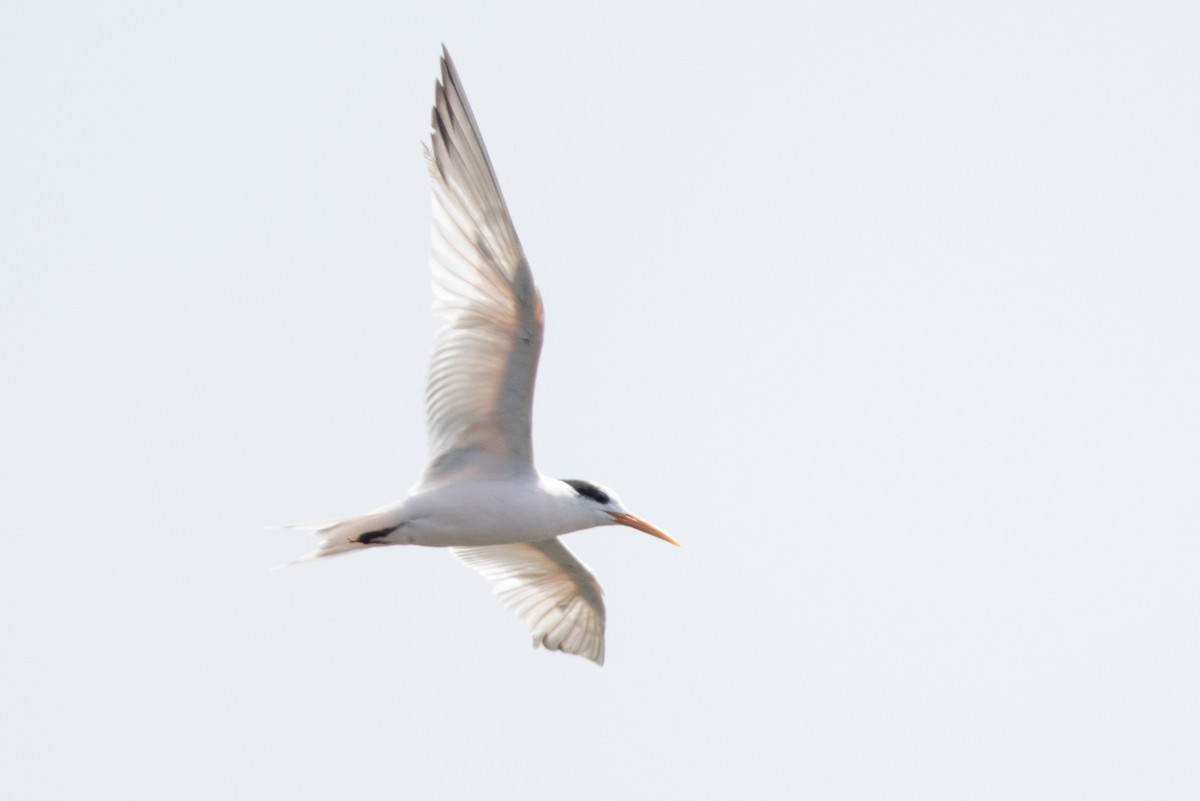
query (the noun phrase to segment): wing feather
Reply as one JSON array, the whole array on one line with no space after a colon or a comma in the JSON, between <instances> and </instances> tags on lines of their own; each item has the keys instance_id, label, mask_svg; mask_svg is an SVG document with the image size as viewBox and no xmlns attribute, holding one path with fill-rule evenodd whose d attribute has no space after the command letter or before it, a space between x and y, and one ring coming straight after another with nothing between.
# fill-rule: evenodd
<instances>
[{"instance_id":1,"label":"wing feather","mask_svg":"<svg viewBox=\"0 0 1200 801\"><path fill-rule=\"evenodd\" d=\"M433 208L433 242L431 264L436 311L450 321L437 335L430 365L426 392L430 461L421 483L427 486L469 473L473 477L501 478L533 470L531 435L532 398L543 335L542 303L471 110L449 54L444 51L433 111L431 147L426 150L432 182Z\"/></svg>"},{"instance_id":2,"label":"wing feather","mask_svg":"<svg viewBox=\"0 0 1200 801\"><path fill-rule=\"evenodd\" d=\"M604 659L605 610L601 589L593 574L556 538L540 541L477 547L456 547L451 549L457 557L488 580L507 608L532 630L534 646L582 656L602 666Z\"/></svg>"}]
</instances>

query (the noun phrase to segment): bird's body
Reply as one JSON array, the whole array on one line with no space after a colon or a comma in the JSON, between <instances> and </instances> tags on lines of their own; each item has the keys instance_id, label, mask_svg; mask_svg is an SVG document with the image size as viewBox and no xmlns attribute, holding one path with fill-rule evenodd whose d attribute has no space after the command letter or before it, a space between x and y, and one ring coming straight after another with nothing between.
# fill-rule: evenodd
<instances>
[{"instance_id":1,"label":"bird's body","mask_svg":"<svg viewBox=\"0 0 1200 801\"><path fill-rule=\"evenodd\" d=\"M580 511L573 489L567 483L536 473L504 480L474 480L449 483L429 489L414 488L405 499L360 516L339 522L338 538L327 538L328 548L311 556L326 556L333 549L352 550L359 547L398 544L437 547L470 547L543 540L602 523Z\"/></svg>"},{"instance_id":2,"label":"bird's body","mask_svg":"<svg viewBox=\"0 0 1200 801\"><path fill-rule=\"evenodd\" d=\"M543 305L452 61L443 49L441 76L436 88L431 149L427 150L434 200L433 280L436 310L450 321L437 335L427 381L427 423L431 458L420 480L401 501L353 518L303 525L322 537L321 547L298 562L387 545L447 547L494 584L496 593L533 630L534 644L604 662L605 608L596 578L560 543L559 535L587 528L617 524L632 527L678 545L671 537L627 511L612 491L587 481L551 479L534 468L531 437L532 399L543 334Z\"/></svg>"}]
</instances>

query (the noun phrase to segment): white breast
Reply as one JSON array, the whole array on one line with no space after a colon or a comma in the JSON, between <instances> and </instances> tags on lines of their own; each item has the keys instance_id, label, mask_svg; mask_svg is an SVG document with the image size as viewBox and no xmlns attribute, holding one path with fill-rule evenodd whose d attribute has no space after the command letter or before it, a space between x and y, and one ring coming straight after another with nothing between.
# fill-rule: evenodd
<instances>
[{"instance_id":1,"label":"white breast","mask_svg":"<svg viewBox=\"0 0 1200 801\"><path fill-rule=\"evenodd\" d=\"M478 546L543 540L597 524L571 490L560 482L535 474L527 480L485 480L451 484L411 495L404 504L405 522L395 534L396 541L429 546Z\"/></svg>"}]
</instances>

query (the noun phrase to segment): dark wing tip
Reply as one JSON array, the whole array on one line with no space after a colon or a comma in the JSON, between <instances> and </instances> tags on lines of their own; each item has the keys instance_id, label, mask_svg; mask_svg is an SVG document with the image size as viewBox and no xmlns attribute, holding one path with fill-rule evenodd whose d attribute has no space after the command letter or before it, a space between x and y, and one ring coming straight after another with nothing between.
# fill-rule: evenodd
<instances>
[{"instance_id":1,"label":"dark wing tip","mask_svg":"<svg viewBox=\"0 0 1200 801\"><path fill-rule=\"evenodd\" d=\"M454 62L444 44L442 46L442 55L440 65L441 69L442 81L448 86L453 86L456 92L461 95L461 83Z\"/></svg>"}]
</instances>

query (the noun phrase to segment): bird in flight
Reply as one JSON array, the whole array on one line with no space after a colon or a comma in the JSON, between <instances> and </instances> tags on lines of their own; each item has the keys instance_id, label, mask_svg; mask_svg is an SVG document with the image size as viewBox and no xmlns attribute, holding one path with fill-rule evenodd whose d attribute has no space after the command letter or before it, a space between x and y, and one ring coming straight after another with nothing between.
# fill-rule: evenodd
<instances>
[{"instance_id":1,"label":"bird in flight","mask_svg":"<svg viewBox=\"0 0 1200 801\"><path fill-rule=\"evenodd\" d=\"M563 544L559 535L596 526L624 525L678 545L668 534L628 511L612 490L586 480L559 480L543 475L534 467L531 439L532 398L543 337L543 305L454 64L444 47L432 118L431 148L425 148L433 191L433 240L431 264L436 311L449 321L436 336L426 387L429 463L405 499L353 518L294 526L313 530L321 539L320 547L297 562L389 545L444 546L494 585L495 594L532 630L534 645L585 657L600 665L604 659L605 610L601 588L592 573Z\"/></svg>"}]
</instances>

